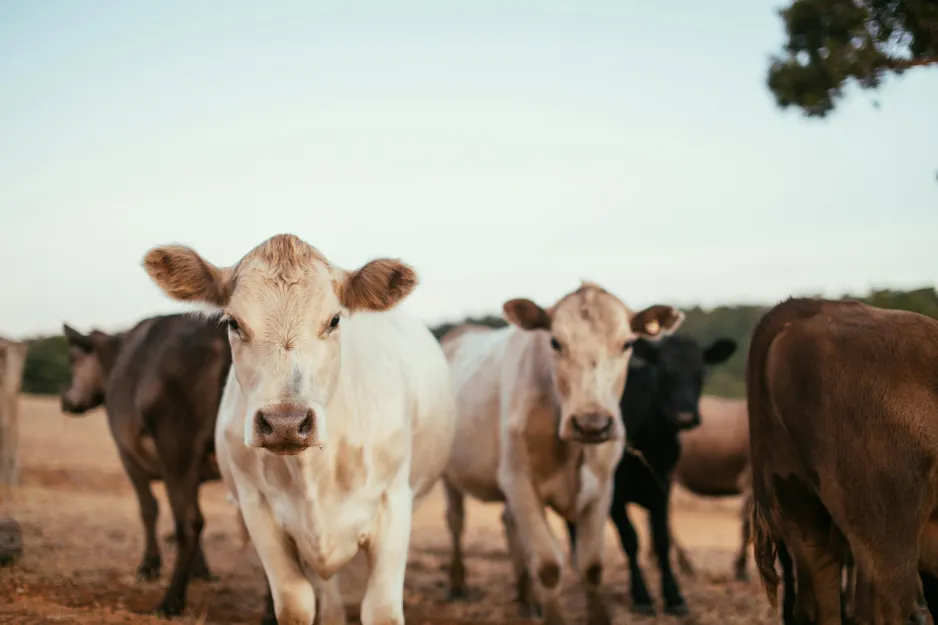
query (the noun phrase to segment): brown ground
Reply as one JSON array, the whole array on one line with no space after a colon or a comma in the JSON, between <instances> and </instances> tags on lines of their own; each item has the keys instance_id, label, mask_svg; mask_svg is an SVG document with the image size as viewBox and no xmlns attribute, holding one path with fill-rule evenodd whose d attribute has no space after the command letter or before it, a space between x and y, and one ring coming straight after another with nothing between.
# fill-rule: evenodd
<instances>
[{"instance_id":1,"label":"brown ground","mask_svg":"<svg viewBox=\"0 0 938 625\"><path fill-rule=\"evenodd\" d=\"M136 499L119 463L102 411L81 419L63 416L54 400L26 396L21 399L21 437L22 486L1 496L0 515L12 514L24 528L24 557L14 566L0 570L0 622L21 624L74 623L85 625L104 623L158 624L166 621L136 613L157 605L168 580L174 549L164 541L163 575L158 582L136 582L134 572L142 553L143 540ZM511 568L505 551L498 506L469 503L466 536L467 566L472 595L468 602L447 603L445 583L449 546L441 494L435 493L416 511L405 595L405 612L409 623L518 623ZM627 571L613 528L608 526L606 586L615 606L615 623L755 625L777 623L757 582L732 582L731 559L738 540L738 500L707 501L679 492L675 496L674 529L694 555L700 576L678 578L693 614L685 619L636 617L628 611ZM259 623L263 602L263 574L253 547L241 552L232 509L219 482L202 487L206 556L219 581L192 583L184 623ZM583 622L583 601L573 572L566 571L564 597L573 622ZM157 484L157 496L161 503L160 536L173 530L163 487ZM644 546L648 544L643 512L631 511ZM658 577L652 564L644 564L651 593L658 594ZM356 589L343 582L350 598L350 615L357 616ZM566 543L562 525L552 517L554 528Z\"/></svg>"}]
</instances>

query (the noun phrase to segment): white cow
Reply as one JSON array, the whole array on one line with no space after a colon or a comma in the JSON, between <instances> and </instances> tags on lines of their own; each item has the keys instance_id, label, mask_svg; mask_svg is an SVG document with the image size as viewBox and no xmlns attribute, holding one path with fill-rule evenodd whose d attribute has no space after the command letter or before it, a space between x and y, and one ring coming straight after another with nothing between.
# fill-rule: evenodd
<instances>
[{"instance_id":1,"label":"white cow","mask_svg":"<svg viewBox=\"0 0 938 625\"><path fill-rule=\"evenodd\" d=\"M612 498L614 472L623 451L625 432L620 407L633 342L639 337L661 337L678 329L685 315L670 306L656 305L636 313L627 308L620 300L595 284L585 283L547 310L526 299L511 300L503 306L510 327L492 331L474 326L458 326L441 339L453 370L460 412L457 434L461 444L454 448L446 473L447 519L453 539L453 558L450 571L451 591L457 597L465 594L465 573L461 545L465 493L484 501L505 501L504 523L524 617L542 615L547 623L564 623L558 604L562 555L545 517L545 505L576 525L577 563L588 593L589 624L609 623L608 609L599 594L602 570L603 532Z\"/></svg>"},{"instance_id":2,"label":"white cow","mask_svg":"<svg viewBox=\"0 0 938 625\"><path fill-rule=\"evenodd\" d=\"M293 235L277 235L256 247L231 268L218 268L189 248L175 245L153 248L144 259L145 270L166 293L177 300L202 303L220 312L229 332L233 362L219 411L215 437L218 462L226 484L240 506L247 529L261 559L269 585L266 621L284 625L345 622L346 616L335 575L362 549L368 559L369 575L361 607L362 624L403 624L403 588L414 501L426 494L446 467L454 436L456 408L448 363L429 330L416 319L391 308L411 292L418 281L413 269L396 260L378 259L350 273L332 265L314 248Z\"/></svg>"}]
</instances>

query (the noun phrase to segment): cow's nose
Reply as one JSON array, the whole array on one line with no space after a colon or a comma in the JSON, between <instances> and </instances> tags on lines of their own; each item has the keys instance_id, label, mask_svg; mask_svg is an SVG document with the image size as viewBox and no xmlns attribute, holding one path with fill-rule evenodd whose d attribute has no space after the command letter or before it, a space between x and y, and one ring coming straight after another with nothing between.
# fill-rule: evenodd
<instances>
[{"instance_id":1,"label":"cow's nose","mask_svg":"<svg viewBox=\"0 0 938 625\"><path fill-rule=\"evenodd\" d=\"M278 404L257 411L254 416L253 433L254 442L257 447L261 447L280 455L290 455L298 453L313 444L313 433L315 422L315 412L310 408L293 404Z\"/></svg>"},{"instance_id":2,"label":"cow's nose","mask_svg":"<svg viewBox=\"0 0 938 625\"><path fill-rule=\"evenodd\" d=\"M698 425L699 419L696 413L692 411L680 411L676 413L675 418L676 425L680 428L690 428Z\"/></svg>"},{"instance_id":3,"label":"cow's nose","mask_svg":"<svg viewBox=\"0 0 938 625\"><path fill-rule=\"evenodd\" d=\"M572 417L573 428L579 438L585 442L598 441L603 441L609 438L612 432L613 424L613 416L601 413L588 413Z\"/></svg>"}]
</instances>

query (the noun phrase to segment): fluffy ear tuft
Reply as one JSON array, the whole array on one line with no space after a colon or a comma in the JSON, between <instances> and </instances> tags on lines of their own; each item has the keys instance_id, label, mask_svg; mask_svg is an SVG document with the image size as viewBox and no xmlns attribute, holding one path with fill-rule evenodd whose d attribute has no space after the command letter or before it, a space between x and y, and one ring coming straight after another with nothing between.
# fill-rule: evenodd
<instances>
[{"instance_id":1,"label":"fluffy ear tuft","mask_svg":"<svg viewBox=\"0 0 938 625\"><path fill-rule=\"evenodd\" d=\"M504 315L509 322L525 330L549 330L551 326L552 321L549 313L529 299L520 298L510 300L504 303L503 308Z\"/></svg>"},{"instance_id":2,"label":"fluffy ear tuft","mask_svg":"<svg viewBox=\"0 0 938 625\"><path fill-rule=\"evenodd\" d=\"M632 330L637 334L651 338L661 338L675 332L685 319L684 313L673 307L659 304L645 309L635 314L632 318L630 324Z\"/></svg>"},{"instance_id":3,"label":"fluffy ear tuft","mask_svg":"<svg viewBox=\"0 0 938 625\"><path fill-rule=\"evenodd\" d=\"M385 311L390 309L408 296L418 284L418 277L411 267L396 259L377 259L371 261L356 271L348 273L343 281L338 284L337 293L342 304L351 311L361 310L376 311Z\"/></svg>"},{"instance_id":4,"label":"fluffy ear tuft","mask_svg":"<svg viewBox=\"0 0 938 625\"><path fill-rule=\"evenodd\" d=\"M144 268L153 281L170 297L179 301L208 304L214 307L221 308L228 304L231 294L231 270L219 268L206 261L191 248L179 245L167 245L151 249L144 258L143 263Z\"/></svg>"}]
</instances>

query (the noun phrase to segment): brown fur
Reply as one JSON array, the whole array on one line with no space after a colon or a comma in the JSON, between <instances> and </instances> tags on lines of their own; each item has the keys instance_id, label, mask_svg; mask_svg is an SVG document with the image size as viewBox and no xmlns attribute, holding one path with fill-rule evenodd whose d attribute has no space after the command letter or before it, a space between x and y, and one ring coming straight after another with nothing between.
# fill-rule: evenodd
<instances>
[{"instance_id":1,"label":"brown fur","mask_svg":"<svg viewBox=\"0 0 938 625\"><path fill-rule=\"evenodd\" d=\"M417 285L418 279L415 271L399 261L388 259L379 259L370 262L357 271L351 273L342 285L339 298L349 310L365 310L382 311L387 310L410 294Z\"/></svg>"},{"instance_id":2,"label":"brown fur","mask_svg":"<svg viewBox=\"0 0 938 625\"><path fill-rule=\"evenodd\" d=\"M770 601L776 602L778 579L774 564L783 551L791 555L798 573L798 587L793 608L796 617L826 625L841 622L841 571L850 554L857 565L857 579L868 583L857 615L860 622L881 625L905 623L914 612L921 590L917 568L938 573L938 545L925 538L933 531L930 519L938 517L938 342L938 321L913 313L881 309L854 302L794 298L776 306L763 317L753 333L747 364L747 392L751 439L753 501L752 522L757 564Z\"/></svg>"},{"instance_id":3,"label":"brown fur","mask_svg":"<svg viewBox=\"0 0 938 625\"><path fill-rule=\"evenodd\" d=\"M144 258L143 264L148 274L174 298L183 301L209 301L220 306L229 299L231 292L231 270L220 269L206 262L188 247L177 245L170 245L149 251Z\"/></svg>"},{"instance_id":4,"label":"brown fur","mask_svg":"<svg viewBox=\"0 0 938 625\"><path fill-rule=\"evenodd\" d=\"M137 574L146 580L160 575L161 557L155 531L158 507L150 486L151 481L165 481L176 524L178 550L172 580L157 611L169 614L181 613L190 576L211 578L200 543L203 520L198 504L199 483L220 479L214 456L214 426L223 386L232 360L225 332L216 322L193 315L174 315L146 318L127 332L111 335L97 331L85 336L65 325L74 367L80 359L94 358L98 379L82 380L75 372L72 387L62 396L63 410L80 415L103 402L118 452L139 500L146 537L146 549ZM73 392L83 382L78 396Z\"/></svg>"}]
</instances>

